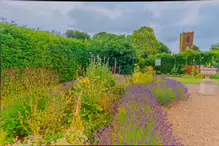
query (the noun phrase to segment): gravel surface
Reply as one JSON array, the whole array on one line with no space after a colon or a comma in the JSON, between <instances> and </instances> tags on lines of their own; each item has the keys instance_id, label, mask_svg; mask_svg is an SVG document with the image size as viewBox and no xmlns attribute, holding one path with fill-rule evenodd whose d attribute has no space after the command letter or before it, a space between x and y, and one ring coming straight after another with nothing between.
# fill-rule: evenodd
<instances>
[{"instance_id":1,"label":"gravel surface","mask_svg":"<svg viewBox=\"0 0 219 146\"><path fill-rule=\"evenodd\" d=\"M217 96L203 96L198 94L197 92L199 89L199 85L186 85L188 88L191 95L190 99L187 101L182 101L170 108L166 108L164 109L168 111L169 119L168 119L173 125L174 133L182 139L184 145L199 146L219 146L219 91Z\"/></svg>"}]
</instances>

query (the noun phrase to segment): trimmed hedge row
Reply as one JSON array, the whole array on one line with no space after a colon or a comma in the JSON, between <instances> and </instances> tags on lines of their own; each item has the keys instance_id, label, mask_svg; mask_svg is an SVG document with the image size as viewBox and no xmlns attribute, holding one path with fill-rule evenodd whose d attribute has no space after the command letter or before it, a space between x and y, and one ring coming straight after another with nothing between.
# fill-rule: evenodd
<instances>
[{"instance_id":1,"label":"trimmed hedge row","mask_svg":"<svg viewBox=\"0 0 219 146\"><path fill-rule=\"evenodd\" d=\"M135 49L132 43L124 36L115 36L111 38L104 40L87 40L83 41L74 39L64 38L60 36L55 36L47 32L38 31L33 29L28 28L19 26L14 24L4 23L0 23L0 41L2 52L2 69L17 68L24 68L29 67L33 68L40 67L46 67L50 68L55 69L61 74L61 82L69 81L73 79L77 69L81 65L85 70L89 62L90 56L89 51L96 55L100 55L101 58L109 58L109 65L112 67L116 58L118 65L117 67L120 68L121 74L132 74L133 66L133 54L136 58ZM153 55L149 55L147 59L137 63L142 69L146 66L153 66L158 72L166 74L168 73L175 74L182 74L186 71L183 68L188 65L206 65L208 62L215 66L219 66L219 52L207 52L207 53L191 51L187 51L177 55L173 55L164 53ZM161 67L155 67L155 58L162 58Z\"/></svg>"},{"instance_id":2,"label":"trimmed hedge row","mask_svg":"<svg viewBox=\"0 0 219 146\"><path fill-rule=\"evenodd\" d=\"M47 67L55 69L62 74L61 81L68 81L73 79L73 76L78 68L79 65L82 65L83 68L86 68L88 62L90 57L89 50L91 51L86 44L79 40L64 38L58 36L54 36L46 32L39 32L33 29L18 26L7 23L6 24L0 23L1 32L0 35L2 54L2 68L5 69L13 68L38 67Z\"/></svg>"},{"instance_id":3,"label":"trimmed hedge row","mask_svg":"<svg viewBox=\"0 0 219 146\"><path fill-rule=\"evenodd\" d=\"M168 54L162 53L163 54L158 54L152 57L145 60L145 65L150 65L154 67L157 71L160 71L160 73L166 74L168 73L177 74L183 73L185 72L184 67L184 66L191 65L204 65L204 66L210 63L213 66L219 66L219 52L195 52L190 51L182 53L175 55ZM161 65L160 67L156 67L155 64L155 59L157 58L161 58Z\"/></svg>"},{"instance_id":4,"label":"trimmed hedge row","mask_svg":"<svg viewBox=\"0 0 219 146\"><path fill-rule=\"evenodd\" d=\"M90 59L90 52L103 58L109 59L109 65L110 67L114 66L114 62L116 58L117 64L117 73L119 69L122 74L132 74L133 67L132 65L133 55L135 55L135 49L130 41L124 36L115 36L104 39L80 40L69 38L64 38L60 36L55 36L47 32L39 31L32 29L24 27L19 26L14 24L4 23L0 23L0 41L1 41L3 69L16 68L22 68L31 67L29 68L46 67L56 69L61 75L61 82L69 81L73 79L80 64L83 69L86 69Z\"/></svg>"}]
</instances>

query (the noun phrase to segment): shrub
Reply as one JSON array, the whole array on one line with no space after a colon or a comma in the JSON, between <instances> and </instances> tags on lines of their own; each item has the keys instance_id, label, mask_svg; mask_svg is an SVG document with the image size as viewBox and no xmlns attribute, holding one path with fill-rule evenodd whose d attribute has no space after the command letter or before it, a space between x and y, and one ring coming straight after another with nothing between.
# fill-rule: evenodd
<instances>
[{"instance_id":1,"label":"shrub","mask_svg":"<svg viewBox=\"0 0 219 146\"><path fill-rule=\"evenodd\" d=\"M187 99L189 95L188 93L188 89L180 82L173 80L163 78L161 82L157 83L152 83L147 85L147 89L148 88L150 89L153 96L157 99L159 104L164 105L168 105L173 102L176 101L180 100Z\"/></svg>"},{"instance_id":2,"label":"shrub","mask_svg":"<svg viewBox=\"0 0 219 146\"><path fill-rule=\"evenodd\" d=\"M83 68L86 68L89 61L89 51L91 51L88 45L79 40L64 38L60 36L55 36L46 32L38 31L24 27L21 27L13 24L5 23L0 23L0 24L4 31L0 34L1 39L2 57L2 68L6 69L13 68L24 68L28 67L32 68L47 67L54 69L61 73L61 77L60 81L68 81L72 80L75 73L79 65L82 65Z\"/></svg>"},{"instance_id":3,"label":"shrub","mask_svg":"<svg viewBox=\"0 0 219 146\"><path fill-rule=\"evenodd\" d=\"M143 144L152 145L182 145L179 139L175 137L172 133L172 125L166 121L167 117L167 113L165 113L158 107L158 103L155 97L151 93L151 92L146 85L136 85L127 89L125 96L123 99L121 104L119 105L118 112L115 116L111 127L107 128L101 132L96 134L98 144L103 145L107 145L111 144L115 145L119 144L126 145L124 144L133 145L139 145Z\"/></svg>"},{"instance_id":4,"label":"shrub","mask_svg":"<svg viewBox=\"0 0 219 146\"><path fill-rule=\"evenodd\" d=\"M79 82L79 84L74 87L74 92L83 94L82 95L81 106L81 114L82 118L85 128L85 132L86 136L90 139L93 138L93 134L94 130L107 125L111 122L112 115L114 111L112 105L120 98L122 90L121 91L122 86L117 86L113 77L112 78L112 74L106 64L103 64L100 58L97 57L92 59L83 78L78 78Z\"/></svg>"},{"instance_id":5,"label":"shrub","mask_svg":"<svg viewBox=\"0 0 219 146\"><path fill-rule=\"evenodd\" d=\"M141 72L139 67L136 67L135 71L133 75L133 83L136 84L146 84L154 81L155 70L154 72L153 67L150 66L146 68L143 70Z\"/></svg>"},{"instance_id":6,"label":"shrub","mask_svg":"<svg viewBox=\"0 0 219 146\"><path fill-rule=\"evenodd\" d=\"M56 87L59 82L60 76L58 73L48 69L42 68L30 69L28 68L23 70L19 69L11 69L4 72L4 76L2 88L2 99L3 103L1 117L0 129L3 129L0 133L0 142L4 141L5 138L6 143L12 143L17 138L21 138L25 137L24 143L33 144L48 144L59 139L64 139L71 144L81 144L81 138L85 137L92 138L94 130L106 125L110 123L114 110L113 104L119 100L123 90L122 86L116 84L109 69L106 64L102 64L101 60L97 59L96 61L91 61L86 73L84 73L84 77L78 78L78 84L66 91L56 92ZM76 130L80 134L79 138L71 132Z\"/></svg>"},{"instance_id":7,"label":"shrub","mask_svg":"<svg viewBox=\"0 0 219 146\"><path fill-rule=\"evenodd\" d=\"M217 74L211 77L213 79L219 79L219 74Z\"/></svg>"},{"instance_id":8,"label":"shrub","mask_svg":"<svg viewBox=\"0 0 219 146\"><path fill-rule=\"evenodd\" d=\"M161 58L161 66L158 68L156 68L156 71L160 70L159 71L164 74L171 73L171 70L173 74L184 74L185 72L184 66L199 65L204 65L209 62L215 66L217 66L218 59L219 57L219 53L215 52L205 52L207 53L202 52L190 51L191 50L175 55L167 54L165 53L157 54L153 57L149 57L144 60L144 61L148 63L142 66L143 68L145 65L150 66L150 65L154 67L155 67L155 59L157 58ZM141 66L141 62L137 64Z\"/></svg>"},{"instance_id":9,"label":"shrub","mask_svg":"<svg viewBox=\"0 0 219 146\"><path fill-rule=\"evenodd\" d=\"M37 141L38 144L48 142L57 138L58 138L62 131L68 124L68 120L72 118L71 114L65 112L69 108L69 103L67 99L61 94L52 96L52 93L55 92L54 87L59 81L59 74L51 70L45 69L44 68L38 69L27 69L21 70L17 70L11 69L4 72L4 76L2 88L2 99L3 105L2 107L0 129L1 127L6 134L6 143L11 143L16 137L20 138L28 135L33 137L33 144L35 138L39 138Z\"/></svg>"},{"instance_id":10,"label":"shrub","mask_svg":"<svg viewBox=\"0 0 219 146\"><path fill-rule=\"evenodd\" d=\"M3 129L2 127L0 130L0 145L5 145L6 144L6 140L8 133L6 133Z\"/></svg>"}]
</instances>

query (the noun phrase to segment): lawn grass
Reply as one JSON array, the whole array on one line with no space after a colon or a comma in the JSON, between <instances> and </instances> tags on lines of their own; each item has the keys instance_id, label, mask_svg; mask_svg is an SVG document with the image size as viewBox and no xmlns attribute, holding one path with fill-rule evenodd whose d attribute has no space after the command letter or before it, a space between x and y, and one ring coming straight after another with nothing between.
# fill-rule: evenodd
<instances>
[{"instance_id":1,"label":"lawn grass","mask_svg":"<svg viewBox=\"0 0 219 146\"><path fill-rule=\"evenodd\" d=\"M187 78L181 77L168 77L170 78L178 81L184 84L200 84L201 80L203 80L203 78L199 78L185 77ZM219 83L219 79L212 79L216 82Z\"/></svg>"}]
</instances>

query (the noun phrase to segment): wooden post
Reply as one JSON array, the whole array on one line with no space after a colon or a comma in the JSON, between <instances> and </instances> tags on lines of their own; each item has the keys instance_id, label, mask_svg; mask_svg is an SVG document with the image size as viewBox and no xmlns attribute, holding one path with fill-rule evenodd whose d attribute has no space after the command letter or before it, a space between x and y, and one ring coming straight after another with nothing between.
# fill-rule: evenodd
<instances>
[{"instance_id":1,"label":"wooden post","mask_svg":"<svg viewBox=\"0 0 219 146\"><path fill-rule=\"evenodd\" d=\"M121 72L121 66L119 66L119 75Z\"/></svg>"},{"instance_id":2,"label":"wooden post","mask_svg":"<svg viewBox=\"0 0 219 146\"><path fill-rule=\"evenodd\" d=\"M115 57L114 64L114 75L116 72L117 62Z\"/></svg>"}]
</instances>

